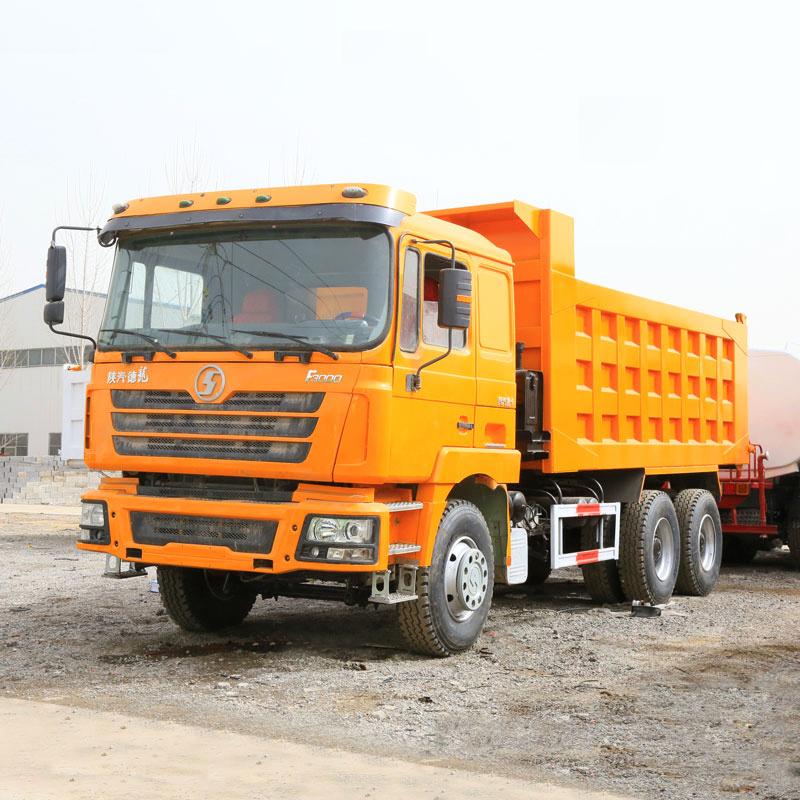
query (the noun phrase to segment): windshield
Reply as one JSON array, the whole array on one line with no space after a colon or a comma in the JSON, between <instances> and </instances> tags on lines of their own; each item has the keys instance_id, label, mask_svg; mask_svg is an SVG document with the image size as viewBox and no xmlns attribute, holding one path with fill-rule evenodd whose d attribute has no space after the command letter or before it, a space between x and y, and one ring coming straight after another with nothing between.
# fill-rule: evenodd
<instances>
[{"instance_id":1,"label":"windshield","mask_svg":"<svg viewBox=\"0 0 800 800\"><path fill-rule=\"evenodd\" d=\"M362 350L377 343L387 329L390 304L391 241L386 229L375 225L320 223L187 232L163 232L121 239L118 247L100 340L100 349L153 349L146 336L174 350L226 350L232 344L252 350L293 350L326 347L332 350Z\"/></svg>"}]
</instances>

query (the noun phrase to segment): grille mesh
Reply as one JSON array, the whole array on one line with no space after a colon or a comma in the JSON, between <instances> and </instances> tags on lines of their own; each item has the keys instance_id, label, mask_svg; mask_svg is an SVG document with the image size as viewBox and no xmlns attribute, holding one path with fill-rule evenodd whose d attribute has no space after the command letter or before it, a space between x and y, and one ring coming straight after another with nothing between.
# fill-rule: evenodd
<instances>
[{"instance_id":1,"label":"grille mesh","mask_svg":"<svg viewBox=\"0 0 800 800\"><path fill-rule=\"evenodd\" d=\"M312 433L317 423L317 417L265 417L237 415L184 414L134 413L117 413L112 413L114 429L121 432L184 433L193 434L266 436L304 438Z\"/></svg>"},{"instance_id":2,"label":"grille mesh","mask_svg":"<svg viewBox=\"0 0 800 800\"><path fill-rule=\"evenodd\" d=\"M249 461L266 461L290 463L301 463L306 457L310 448L310 443L302 442L286 442L231 440L193 439L113 436L114 449L119 455L214 459L220 458Z\"/></svg>"},{"instance_id":3,"label":"grille mesh","mask_svg":"<svg viewBox=\"0 0 800 800\"><path fill-rule=\"evenodd\" d=\"M115 408L128 409L162 409L207 411L211 409L223 411L260 411L310 413L316 412L320 408L325 392L237 392L224 402L218 403L197 403L187 391L134 390L111 390L112 402Z\"/></svg>"},{"instance_id":4,"label":"grille mesh","mask_svg":"<svg viewBox=\"0 0 800 800\"><path fill-rule=\"evenodd\" d=\"M260 490L246 489L242 487L194 486L183 484L181 485L160 485L156 486L140 485L136 488L138 496L181 498L197 498L205 500L214 500L261 503L267 504L287 503L292 502L293 491Z\"/></svg>"},{"instance_id":5,"label":"grille mesh","mask_svg":"<svg viewBox=\"0 0 800 800\"><path fill-rule=\"evenodd\" d=\"M135 511L130 513L133 541L138 544L162 546L172 542L225 546L237 552L268 554L272 548L278 522L270 520L226 519L201 516L174 515Z\"/></svg>"}]
</instances>

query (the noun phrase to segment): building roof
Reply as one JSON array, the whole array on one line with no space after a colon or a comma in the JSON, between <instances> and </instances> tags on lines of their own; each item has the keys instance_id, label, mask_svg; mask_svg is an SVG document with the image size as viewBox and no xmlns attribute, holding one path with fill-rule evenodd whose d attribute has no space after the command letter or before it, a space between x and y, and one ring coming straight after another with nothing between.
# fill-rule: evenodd
<instances>
[{"instance_id":1,"label":"building roof","mask_svg":"<svg viewBox=\"0 0 800 800\"><path fill-rule=\"evenodd\" d=\"M16 298L37 290L45 288L45 284L42 283L0 299L0 303ZM83 291L79 289L67 288L66 292L78 293L104 298L108 295L105 293Z\"/></svg>"}]
</instances>

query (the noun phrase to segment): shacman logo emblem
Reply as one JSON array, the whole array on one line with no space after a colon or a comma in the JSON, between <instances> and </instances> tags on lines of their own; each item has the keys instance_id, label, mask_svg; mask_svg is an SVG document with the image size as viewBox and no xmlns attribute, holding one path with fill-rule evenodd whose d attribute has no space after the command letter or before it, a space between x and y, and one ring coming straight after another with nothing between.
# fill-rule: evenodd
<instances>
[{"instance_id":1,"label":"shacman logo emblem","mask_svg":"<svg viewBox=\"0 0 800 800\"><path fill-rule=\"evenodd\" d=\"M211 402L217 399L222 393L225 387L225 375L219 366L210 364L203 367L198 373L195 380L195 391L198 399L204 402Z\"/></svg>"}]
</instances>

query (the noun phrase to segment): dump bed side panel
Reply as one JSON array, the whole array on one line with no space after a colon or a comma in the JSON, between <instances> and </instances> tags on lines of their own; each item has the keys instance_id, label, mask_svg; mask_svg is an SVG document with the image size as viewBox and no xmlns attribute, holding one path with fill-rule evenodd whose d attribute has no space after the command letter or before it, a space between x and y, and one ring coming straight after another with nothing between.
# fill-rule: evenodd
<instances>
[{"instance_id":1,"label":"dump bed side panel","mask_svg":"<svg viewBox=\"0 0 800 800\"><path fill-rule=\"evenodd\" d=\"M720 319L560 276L554 276L550 374L559 378L551 381L545 405L549 407L553 450L545 471L566 472L583 469L643 467L650 473L682 472L747 461L746 377L746 329L744 324Z\"/></svg>"},{"instance_id":2,"label":"dump bed side panel","mask_svg":"<svg viewBox=\"0 0 800 800\"><path fill-rule=\"evenodd\" d=\"M516 339L525 343L521 365L544 373L544 427L551 432L548 460L524 463L522 467L551 473L643 467L650 475L712 470L720 465L747 462L746 325L575 280L572 218L517 202L436 212L432 214L477 231L509 252L514 263Z\"/></svg>"}]
</instances>

